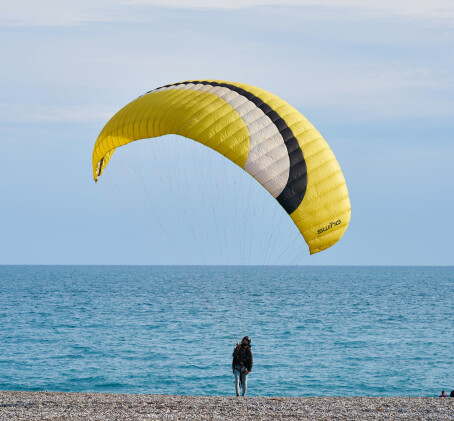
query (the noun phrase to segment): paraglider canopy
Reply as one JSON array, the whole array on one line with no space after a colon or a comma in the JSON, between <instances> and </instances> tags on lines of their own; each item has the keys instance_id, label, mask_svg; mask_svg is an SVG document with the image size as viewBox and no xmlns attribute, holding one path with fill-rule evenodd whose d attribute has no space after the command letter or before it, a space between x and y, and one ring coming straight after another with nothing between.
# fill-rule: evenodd
<instances>
[{"instance_id":1,"label":"paraglider canopy","mask_svg":"<svg viewBox=\"0 0 454 421\"><path fill-rule=\"evenodd\" d=\"M344 177L333 153L321 135L301 113L280 98L262 89L246 84L214 80L198 80L166 85L148 92L133 101L117 112L101 131L93 149L93 175L96 182L103 172L116 148L137 140L175 134L190 138L215 150L241 167L253 177L271 194L290 216L304 237L312 255L332 246L341 238L349 223L351 208Z\"/></svg>"}]
</instances>

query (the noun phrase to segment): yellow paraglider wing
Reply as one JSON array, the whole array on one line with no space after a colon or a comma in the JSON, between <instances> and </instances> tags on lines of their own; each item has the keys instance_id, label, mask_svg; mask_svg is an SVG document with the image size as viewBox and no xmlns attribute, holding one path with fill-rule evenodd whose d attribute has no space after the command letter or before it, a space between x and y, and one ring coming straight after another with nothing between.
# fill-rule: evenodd
<instances>
[{"instance_id":1,"label":"yellow paraglider wing","mask_svg":"<svg viewBox=\"0 0 454 421\"><path fill-rule=\"evenodd\" d=\"M241 167L261 183L289 214L307 242L311 254L327 249L341 238L349 223L351 208L344 177L332 151L317 130L297 110L275 95L256 87L239 83L209 80L183 82L164 86L151 91L131 102L122 109L108 122L99 135L93 150L93 169L95 181L102 174L115 149L136 140L174 134L190 138L215 150Z\"/></svg>"}]
</instances>

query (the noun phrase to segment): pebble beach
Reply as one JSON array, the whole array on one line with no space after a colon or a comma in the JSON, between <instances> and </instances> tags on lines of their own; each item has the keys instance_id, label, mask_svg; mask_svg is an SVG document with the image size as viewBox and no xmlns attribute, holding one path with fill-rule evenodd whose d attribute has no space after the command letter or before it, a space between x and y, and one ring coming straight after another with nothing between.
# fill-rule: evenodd
<instances>
[{"instance_id":1,"label":"pebble beach","mask_svg":"<svg viewBox=\"0 0 454 421\"><path fill-rule=\"evenodd\" d=\"M405 397L249 397L243 398L211 396L147 395L91 393L31 392L2 391L0 395L0 420L156 420L319 420L454 420L454 398Z\"/></svg>"}]
</instances>

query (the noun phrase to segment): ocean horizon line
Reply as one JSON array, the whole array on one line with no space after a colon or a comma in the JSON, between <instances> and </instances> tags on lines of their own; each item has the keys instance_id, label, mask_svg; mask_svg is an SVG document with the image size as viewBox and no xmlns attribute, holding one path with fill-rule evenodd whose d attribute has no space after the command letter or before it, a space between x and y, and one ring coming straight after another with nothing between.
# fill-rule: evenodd
<instances>
[{"instance_id":1,"label":"ocean horizon line","mask_svg":"<svg viewBox=\"0 0 454 421\"><path fill-rule=\"evenodd\" d=\"M33 266L40 267L115 267L231 267L235 268L242 267L319 267L317 268L326 267L332 268L336 267L345 268L353 267L358 268L363 267L368 268L392 267L396 268L400 267L405 268L415 267L416 268L452 268L454 265L442 265L420 264L416 265L404 264L400 265L392 264L376 264L354 265L306 264L281 265L275 264L142 264L118 263L114 264L106 263L93 264L77 263L0 263L0 267L9 267L13 266L18 267L24 266L33 267Z\"/></svg>"}]
</instances>

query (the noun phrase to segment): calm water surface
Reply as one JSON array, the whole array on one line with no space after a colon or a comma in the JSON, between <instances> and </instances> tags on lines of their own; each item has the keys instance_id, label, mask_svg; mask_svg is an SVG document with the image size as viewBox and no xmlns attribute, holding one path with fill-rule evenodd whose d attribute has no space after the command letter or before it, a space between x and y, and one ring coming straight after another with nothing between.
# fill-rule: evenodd
<instances>
[{"instance_id":1,"label":"calm water surface","mask_svg":"<svg viewBox=\"0 0 454 421\"><path fill-rule=\"evenodd\" d=\"M249 380L249 395L272 395L295 396L330 395L432 396L454 389L454 267L186 267L92 266L0 266L0 390L34 390L215 395L232 395L234 391L230 357L235 342L245 335L251 335L255 362Z\"/></svg>"}]
</instances>

